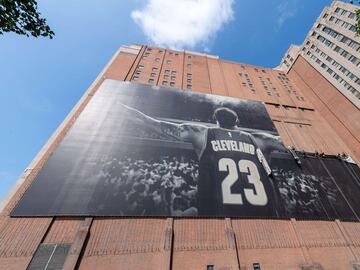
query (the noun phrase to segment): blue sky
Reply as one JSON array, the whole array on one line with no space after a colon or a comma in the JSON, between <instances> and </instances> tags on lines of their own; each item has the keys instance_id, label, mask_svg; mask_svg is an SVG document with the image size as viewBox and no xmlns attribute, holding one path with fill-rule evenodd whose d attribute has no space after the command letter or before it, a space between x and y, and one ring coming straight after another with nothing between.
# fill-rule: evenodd
<instances>
[{"instance_id":1,"label":"blue sky","mask_svg":"<svg viewBox=\"0 0 360 270\"><path fill-rule=\"evenodd\" d=\"M7 33L0 37L0 201L13 184L99 73L121 44L141 43L158 44L181 49L185 48L197 51L205 51L225 59L267 67L275 67L291 43L301 43L317 17L324 7L331 4L331 0L275 0L267 1L195 0L201 3L188 8L194 0L171 1L167 0L132 0L52 1L38 0L39 9L57 35L53 40L42 38L29 38ZM176 9L176 21L165 28L158 23L166 21ZM163 10L162 5L168 5Z\"/></svg>"}]
</instances>

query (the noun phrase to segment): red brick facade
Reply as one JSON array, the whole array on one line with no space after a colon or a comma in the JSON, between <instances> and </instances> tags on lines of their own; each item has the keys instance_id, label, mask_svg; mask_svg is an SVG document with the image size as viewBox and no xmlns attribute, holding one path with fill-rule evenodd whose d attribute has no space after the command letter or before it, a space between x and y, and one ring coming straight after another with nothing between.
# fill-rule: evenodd
<instances>
[{"instance_id":1,"label":"red brick facade","mask_svg":"<svg viewBox=\"0 0 360 270\"><path fill-rule=\"evenodd\" d=\"M33 179L91 98L94 93L105 78L128 81L137 76L135 83L143 83L241 98L263 101L285 144L294 146L300 150L323 152L327 154L347 153L360 163L360 111L349 102L302 58L298 58L288 75L275 70L227 61L193 53L172 51L161 48L142 46L138 55L119 51L84 96L28 173L23 176L25 180L8 202L0 217L0 269L26 269L39 243L68 243L73 245L62 269L109 269L137 270L182 269L206 270L208 265L214 265L216 269L253 269L253 263L260 263L262 269L270 270L289 269L358 269L352 264L360 260L360 223L329 221L214 219L132 218L10 218L9 214Z\"/></svg>"}]
</instances>

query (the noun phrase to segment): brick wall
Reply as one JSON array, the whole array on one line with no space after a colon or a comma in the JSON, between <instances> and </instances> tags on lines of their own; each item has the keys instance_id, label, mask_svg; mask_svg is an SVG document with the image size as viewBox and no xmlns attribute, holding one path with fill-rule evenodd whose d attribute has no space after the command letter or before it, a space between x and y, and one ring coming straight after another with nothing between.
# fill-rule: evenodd
<instances>
[{"instance_id":1,"label":"brick wall","mask_svg":"<svg viewBox=\"0 0 360 270\"><path fill-rule=\"evenodd\" d=\"M254 263L260 263L263 269L300 269L301 265L322 265L324 269L351 269L351 263L360 259L360 228L358 223L347 223L336 221L256 220L221 219L109 218L86 219L79 217L65 218L10 218L9 214L33 179L89 101L104 78L129 81L137 76L135 83L151 83L161 86L167 80L167 87L171 87L267 102L266 107L286 145L294 145L300 150L325 152L330 155L346 151L359 161L359 111L353 108L324 81L300 57L288 75L271 69L226 61L188 52L177 52L160 48L142 46L138 54L118 52L109 64L96 80L54 136L29 173L23 176L25 180L8 202L0 217L0 269L26 269L39 243L72 243L71 258L76 264L66 263L66 269L122 269L127 270L150 269L184 269L205 270L207 265L215 265L215 269L252 269Z\"/></svg>"}]
</instances>

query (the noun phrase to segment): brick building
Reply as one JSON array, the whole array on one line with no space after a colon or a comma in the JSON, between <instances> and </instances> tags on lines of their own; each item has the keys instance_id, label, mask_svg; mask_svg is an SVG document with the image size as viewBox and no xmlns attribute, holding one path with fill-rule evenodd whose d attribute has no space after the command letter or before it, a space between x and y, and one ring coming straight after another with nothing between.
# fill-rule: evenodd
<instances>
[{"instance_id":1,"label":"brick building","mask_svg":"<svg viewBox=\"0 0 360 270\"><path fill-rule=\"evenodd\" d=\"M183 269L205 270L234 269L360 269L360 226L358 222L296 220L246 219L165 218L53 217L11 218L10 213L42 167L104 80L108 79L169 87L246 99L263 101L285 144L300 150L330 154L346 153L359 163L360 159L360 111L300 55L287 74L277 70L227 61L214 56L185 51L177 51L149 46L131 45L120 48L38 155L25 171L3 204L0 219L0 269L92 269L96 270L105 269L145 269L149 270L170 269L176 270Z\"/></svg>"}]
</instances>

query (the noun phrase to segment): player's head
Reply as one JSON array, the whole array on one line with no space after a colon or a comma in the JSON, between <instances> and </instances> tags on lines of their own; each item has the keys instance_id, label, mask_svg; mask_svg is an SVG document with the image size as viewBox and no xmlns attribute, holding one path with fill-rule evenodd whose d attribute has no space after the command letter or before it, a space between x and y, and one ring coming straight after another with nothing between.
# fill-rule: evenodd
<instances>
[{"instance_id":1,"label":"player's head","mask_svg":"<svg viewBox=\"0 0 360 270\"><path fill-rule=\"evenodd\" d=\"M213 116L214 118L217 122L220 127L224 128L231 129L238 125L238 117L235 111L225 107L221 107L216 109Z\"/></svg>"}]
</instances>

